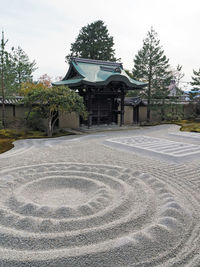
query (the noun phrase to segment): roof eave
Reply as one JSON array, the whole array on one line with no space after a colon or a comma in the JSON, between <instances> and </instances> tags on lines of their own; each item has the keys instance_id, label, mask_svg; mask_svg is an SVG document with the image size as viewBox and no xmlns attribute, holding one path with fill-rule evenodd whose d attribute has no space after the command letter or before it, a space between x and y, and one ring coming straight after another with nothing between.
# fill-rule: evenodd
<instances>
[{"instance_id":1,"label":"roof eave","mask_svg":"<svg viewBox=\"0 0 200 267\"><path fill-rule=\"evenodd\" d=\"M94 82L86 80L83 79L76 82L71 83L67 82L70 80L63 80L60 82L55 82L51 84L54 86L67 86L71 88L79 86L82 84L83 85L87 85L97 87L102 86L106 86L111 82L113 81L122 82L126 84L128 90L139 90L146 86L148 84L132 84L126 77L119 79L114 79L111 77L108 78L108 79L104 81Z\"/></svg>"},{"instance_id":2,"label":"roof eave","mask_svg":"<svg viewBox=\"0 0 200 267\"><path fill-rule=\"evenodd\" d=\"M71 88L72 87L80 86L82 84L82 80L78 79L80 80L77 80L77 82L70 83L69 80L64 80L52 83L53 86L67 86Z\"/></svg>"},{"instance_id":3,"label":"roof eave","mask_svg":"<svg viewBox=\"0 0 200 267\"><path fill-rule=\"evenodd\" d=\"M69 68L66 74L62 80L63 81L68 80L68 79L73 68L76 70L77 74L81 75L79 76L83 78L84 78L83 74L82 74L76 64L72 61L71 60L69 67Z\"/></svg>"},{"instance_id":4,"label":"roof eave","mask_svg":"<svg viewBox=\"0 0 200 267\"><path fill-rule=\"evenodd\" d=\"M136 89L140 89L148 85L146 83L136 84L138 83L133 83L125 76L123 76L119 74L120 75L112 75L105 80L103 81L95 82L89 81L85 79L84 78L83 83L88 85L92 85L96 87L101 86L106 86L111 82L121 82L125 83L127 87L129 90Z\"/></svg>"}]
</instances>

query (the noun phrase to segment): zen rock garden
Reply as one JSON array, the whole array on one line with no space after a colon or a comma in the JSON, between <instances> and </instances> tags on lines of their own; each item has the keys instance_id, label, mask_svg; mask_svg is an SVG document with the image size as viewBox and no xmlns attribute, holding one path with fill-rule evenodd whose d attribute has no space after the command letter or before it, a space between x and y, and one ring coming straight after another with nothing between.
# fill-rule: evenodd
<instances>
[{"instance_id":1,"label":"zen rock garden","mask_svg":"<svg viewBox=\"0 0 200 267\"><path fill-rule=\"evenodd\" d=\"M200 214L200 145L199 140L194 133L181 134L177 125L164 125L152 127L119 131L108 131L78 136L71 136L52 139L38 139L16 141L14 149L0 155L0 266L125 266L200 266L199 252L200 232L199 226Z\"/></svg>"},{"instance_id":2,"label":"zen rock garden","mask_svg":"<svg viewBox=\"0 0 200 267\"><path fill-rule=\"evenodd\" d=\"M153 8L138 1L130 1L128 6L123 3L117 14L118 1L109 1L94 8L94 2L86 0L82 3L75 3L71 13L69 3L53 1L23 1L22 5L13 1L13 8L1 15L3 23L12 16L7 32L15 31L13 37L24 41L29 51L39 51L38 60L43 66L42 70L49 70L56 76L61 65L62 37L72 46L63 58L68 65L68 70L63 68L63 77L54 77L44 74L36 79L32 73L38 69L35 60L31 61L21 47L16 48L9 44L2 29L0 47L0 267L157 267L200 266L200 75L200 70L195 62L196 56L195 50L198 34L191 35L191 28L196 33L194 26L189 24L193 18L198 18L195 13L189 18L189 8L185 9L187 16L187 25L183 26L184 19L178 19L185 1L181 5L181 9L173 3L167 11L168 0L161 5L157 3L151 4ZM75 27L93 15L99 17L100 8L113 24L112 30L118 35L118 55L115 54L114 41L102 19L83 26L73 44L69 35L76 32ZM162 34L166 47L178 66L172 66L162 47L156 31L151 26L139 50L140 32L147 27L142 25L146 19L150 27L151 19L155 20L159 17L158 27L168 26ZM182 65L178 64L177 59L184 60L188 71L193 70L191 81L183 72ZM131 50L138 51L132 59L132 65L128 70L123 63L125 53L128 61L132 56ZM23 39L23 23L26 29ZM181 28L175 28L177 22ZM35 8L40 4L43 8ZM172 22L173 14L176 21ZM188 7L194 7L189 2ZM150 9L145 14L145 8Z\"/></svg>"}]
</instances>

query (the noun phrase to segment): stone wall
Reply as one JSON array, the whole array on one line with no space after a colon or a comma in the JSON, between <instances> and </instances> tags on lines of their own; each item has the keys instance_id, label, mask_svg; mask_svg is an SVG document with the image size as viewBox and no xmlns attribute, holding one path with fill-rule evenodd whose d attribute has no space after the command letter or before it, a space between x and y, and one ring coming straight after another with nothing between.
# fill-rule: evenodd
<instances>
[{"instance_id":1,"label":"stone wall","mask_svg":"<svg viewBox=\"0 0 200 267\"><path fill-rule=\"evenodd\" d=\"M6 105L6 118L7 122L11 123L15 121L15 120L19 120L25 118L26 114L24 113L28 112L28 108L26 108L22 105ZM60 113L59 116L59 128L73 128L75 129L80 127L80 122L79 117L77 114L73 112L74 113ZM192 117L196 112L196 105L191 103L185 103L182 108L183 110L184 116L186 119ZM133 117L134 113L133 108L132 106L125 106L124 113L124 124L127 125L132 125L133 123ZM147 107L145 106L140 106L139 109L139 122L145 122L147 119ZM151 120L152 122L156 122L161 121L161 109L153 110L152 108L151 113ZM0 121L2 117L2 107L0 104ZM43 123L45 127L47 125L46 120L43 120ZM118 122L120 125L120 115L118 115ZM171 107L172 106L169 106L169 112Z\"/></svg>"},{"instance_id":2,"label":"stone wall","mask_svg":"<svg viewBox=\"0 0 200 267\"><path fill-rule=\"evenodd\" d=\"M125 106L124 109L125 113L124 111L124 123L125 125L129 125L133 124L133 107L131 106Z\"/></svg>"},{"instance_id":3,"label":"stone wall","mask_svg":"<svg viewBox=\"0 0 200 267\"><path fill-rule=\"evenodd\" d=\"M73 129L79 128L80 124L79 119L79 115L78 115L74 112L70 113L60 113L59 116L59 128L75 128Z\"/></svg>"},{"instance_id":4,"label":"stone wall","mask_svg":"<svg viewBox=\"0 0 200 267\"><path fill-rule=\"evenodd\" d=\"M181 106L177 108L183 111L182 112L184 116L185 119L192 117L195 113L196 115L196 105L191 103L187 104L184 104ZM133 113L134 115L133 107L131 106L125 106L124 120L124 124L126 125L130 125L133 124ZM161 105L160 107L155 109L151 109L151 113L150 120L152 122L157 122L161 121ZM147 121L147 106L140 106L139 109L139 122L143 122ZM173 107L169 105L170 106L166 107L166 113L169 113L173 111L176 112L175 108L177 107L173 106ZM119 114L118 120L120 123L120 116Z\"/></svg>"},{"instance_id":5,"label":"stone wall","mask_svg":"<svg viewBox=\"0 0 200 267\"><path fill-rule=\"evenodd\" d=\"M28 108L25 107L21 105L6 105L5 108L5 117L8 122L10 122L21 119L24 119L26 115L26 112L28 112ZM0 105L0 121L2 118L2 105Z\"/></svg>"}]
</instances>

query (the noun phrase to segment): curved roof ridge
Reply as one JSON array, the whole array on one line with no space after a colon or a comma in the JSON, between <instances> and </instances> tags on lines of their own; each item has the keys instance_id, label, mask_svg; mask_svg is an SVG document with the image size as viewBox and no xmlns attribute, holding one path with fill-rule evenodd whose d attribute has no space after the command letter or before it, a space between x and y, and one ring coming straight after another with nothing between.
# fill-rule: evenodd
<instances>
[{"instance_id":1,"label":"curved roof ridge","mask_svg":"<svg viewBox=\"0 0 200 267\"><path fill-rule=\"evenodd\" d=\"M67 85L73 87L83 85L90 85L95 87L102 86L107 86L111 82L124 82L128 90L135 89L139 89L146 86L147 84L133 79L125 72L123 68L122 63L118 63L109 61L96 60L92 59L76 58L71 58L70 67L66 75L62 81L53 83L53 85ZM78 76L72 76L73 67Z\"/></svg>"},{"instance_id":2,"label":"curved roof ridge","mask_svg":"<svg viewBox=\"0 0 200 267\"><path fill-rule=\"evenodd\" d=\"M91 59L83 58L73 57L72 56L71 61L83 63L94 64L103 65L117 67L121 67L123 70L123 64L120 62L105 61L101 60Z\"/></svg>"}]
</instances>

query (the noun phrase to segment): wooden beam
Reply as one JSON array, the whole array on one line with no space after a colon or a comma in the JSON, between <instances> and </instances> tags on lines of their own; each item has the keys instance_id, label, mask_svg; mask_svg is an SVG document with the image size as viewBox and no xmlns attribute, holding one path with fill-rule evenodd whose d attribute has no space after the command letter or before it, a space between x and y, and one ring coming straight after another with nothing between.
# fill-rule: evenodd
<instances>
[{"instance_id":1,"label":"wooden beam","mask_svg":"<svg viewBox=\"0 0 200 267\"><path fill-rule=\"evenodd\" d=\"M125 96L124 92L124 88L122 88L121 91L121 106L120 110L121 108L120 113L120 125L121 127L124 123L124 96Z\"/></svg>"},{"instance_id":2,"label":"wooden beam","mask_svg":"<svg viewBox=\"0 0 200 267\"><path fill-rule=\"evenodd\" d=\"M100 123L100 107L99 98L97 101L97 125L101 124Z\"/></svg>"},{"instance_id":3,"label":"wooden beam","mask_svg":"<svg viewBox=\"0 0 200 267\"><path fill-rule=\"evenodd\" d=\"M90 128L92 124L92 93L90 89L88 87L87 90L87 104L88 118L88 128Z\"/></svg>"}]
</instances>

